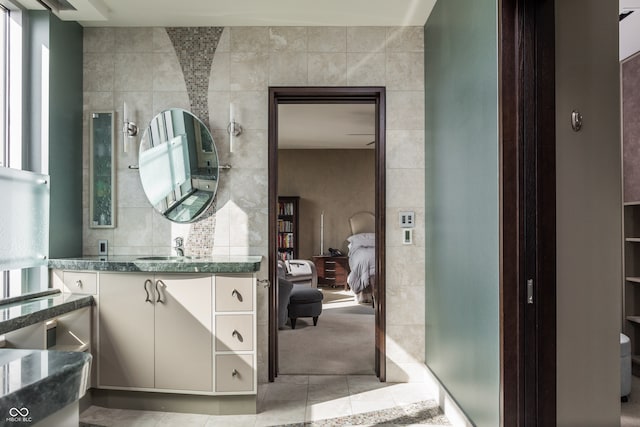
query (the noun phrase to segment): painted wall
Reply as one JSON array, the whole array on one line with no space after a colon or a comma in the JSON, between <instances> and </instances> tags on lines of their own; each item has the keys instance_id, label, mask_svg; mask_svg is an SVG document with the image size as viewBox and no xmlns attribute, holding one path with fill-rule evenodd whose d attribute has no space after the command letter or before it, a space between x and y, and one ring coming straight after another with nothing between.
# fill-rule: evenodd
<instances>
[{"instance_id":1,"label":"painted wall","mask_svg":"<svg viewBox=\"0 0 640 427\"><path fill-rule=\"evenodd\" d=\"M29 41L30 71L30 114L29 127L32 146L38 148L29 152L32 169L41 170L42 159L39 147L47 144L43 139L42 126L48 124L48 130L45 134L48 139L48 162L45 167L51 177L50 210L50 225L49 256L55 258L81 256L82 252L82 107L83 98L82 83L82 56L83 28L75 22L65 22L46 11L30 11L29 15L30 33ZM46 100L43 96L43 83L46 79L50 82ZM43 55L49 58L49 69L43 68ZM43 110L47 116L42 116Z\"/></svg>"},{"instance_id":2,"label":"painted wall","mask_svg":"<svg viewBox=\"0 0 640 427\"><path fill-rule=\"evenodd\" d=\"M620 348L619 344L622 272L620 113L620 72L618 58L618 4L594 0L560 0L555 2L556 12L556 124L557 204L556 223L557 259L557 426L591 426L620 425ZM584 117L584 128L579 132L572 131L569 120L572 109L578 109ZM588 49L575 49L576 44L588 40Z\"/></svg>"},{"instance_id":3,"label":"painted wall","mask_svg":"<svg viewBox=\"0 0 640 427\"><path fill-rule=\"evenodd\" d=\"M437 2L425 26L425 46L426 146L427 255L426 316L426 363L476 426L500 426L499 393L500 376L499 271L499 190L497 16L496 0L450 0Z\"/></svg>"},{"instance_id":4,"label":"painted wall","mask_svg":"<svg viewBox=\"0 0 640 427\"><path fill-rule=\"evenodd\" d=\"M267 169L268 87L277 85L322 86L327 85L386 86L387 92L387 351L387 377L389 381L418 380L425 376L424 357L424 57L423 27L232 27L224 29L216 49L209 77L208 104L211 127L222 163L230 163L234 169L222 172L216 206L212 254L246 254L267 256L268 216ZM155 114L169 107L191 108L185 81L177 56L164 28L86 28L84 36L84 141L83 252L87 255L97 253L97 239L109 239L111 254L169 254L174 236L188 236L192 226L174 226L154 212L143 194L137 172L127 167L138 162L136 154L117 151L117 228L110 230L88 229L88 171L87 140L89 111L116 110L120 122L123 100L128 103L138 124L144 128ZM258 371L260 382L267 379L267 289L258 288ZM402 246L397 217L401 210L416 210L417 220L413 246ZM230 101L236 105L236 118L245 130L230 154L227 132ZM258 278L267 278L266 262ZM121 134L116 132L118 145L122 144Z\"/></svg>"},{"instance_id":5,"label":"painted wall","mask_svg":"<svg viewBox=\"0 0 640 427\"><path fill-rule=\"evenodd\" d=\"M299 243L299 258L310 259L314 255L320 254L320 216L324 210L324 249L326 253L329 247L339 249L347 254L348 250L346 238L351 235L349 219L353 214L363 211L375 212L375 150L279 150L278 155L279 168L278 185L278 194L285 196L300 196Z\"/></svg>"}]
</instances>

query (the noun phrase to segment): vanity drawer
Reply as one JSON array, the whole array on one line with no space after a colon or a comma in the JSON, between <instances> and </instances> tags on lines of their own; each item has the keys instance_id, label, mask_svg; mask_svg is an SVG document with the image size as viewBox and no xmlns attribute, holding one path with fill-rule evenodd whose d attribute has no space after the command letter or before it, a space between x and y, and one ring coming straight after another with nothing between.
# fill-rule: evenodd
<instances>
[{"instance_id":1,"label":"vanity drawer","mask_svg":"<svg viewBox=\"0 0 640 427\"><path fill-rule=\"evenodd\" d=\"M220 315L216 316L216 351L249 351L253 350L253 315L249 314L244 314L240 315Z\"/></svg>"},{"instance_id":2,"label":"vanity drawer","mask_svg":"<svg viewBox=\"0 0 640 427\"><path fill-rule=\"evenodd\" d=\"M251 276L231 276L217 275L215 278L215 308L217 312L234 311L253 311L253 281Z\"/></svg>"},{"instance_id":3,"label":"vanity drawer","mask_svg":"<svg viewBox=\"0 0 640 427\"><path fill-rule=\"evenodd\" d=\"M64 271L63 276L63 281L65 286L64 292L79 294L90 294L95 295L97 292L97 274L93 272Z\"/></svg>"},{"instance_id":4,"label":"vanity drawer","mask_svg":"<svg viewBox=\"0 0 640 427\"><path fill-rule=\"evenodd\" d=\"M230 392L253 391L254 378L253 355L218 355L216 358L216 392Z\"/></svg>"}]
</instances>

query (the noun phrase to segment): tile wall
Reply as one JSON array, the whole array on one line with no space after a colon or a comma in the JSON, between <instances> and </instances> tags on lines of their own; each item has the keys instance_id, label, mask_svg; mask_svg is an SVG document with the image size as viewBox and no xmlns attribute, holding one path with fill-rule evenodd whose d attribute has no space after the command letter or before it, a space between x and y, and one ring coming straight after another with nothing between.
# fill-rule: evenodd
<instances>
[{"instance_id":1,"label":"tile wall","mask_svg":"<svg viewBox=\"0 0 640 427\"><path fill-rule=\"evenodd\" d=\"M212 254L246 254L267 256L267 170L268 86L387 86L387 380L392 381L419 381L424 379L424 294L425 278L424 181L424 49L423 27L228 27L223 31L214 56L208 87L209 121L222 163L230 163L234 169L222 172L216 204L214 240ZM158 112L171 107L190 109L190 102L180 64L165 28L84 28L84 215L83 250L85 255L97 254L97 239L109 239L110 254L166 255L171 252L172 238L189 235L191 225L173 225L156 213L146 200L136 171L127 167L137 163L136 153L117 150L117 227L109 230L88 228L88 121L90 112L115 110L118 118L125 100L137 122L143 129ZM267 380L267 289L258 290L258 374L261 383ZM398 221L398 211L415 210L417 221L413 246L403 246ZM245 130L231 154L226 130L230 102L234 102L237 120ZM258 278L267 278L265 262ZM118 148L122 147L122 135L116 131Z\"/></svg>"}]
</instances>

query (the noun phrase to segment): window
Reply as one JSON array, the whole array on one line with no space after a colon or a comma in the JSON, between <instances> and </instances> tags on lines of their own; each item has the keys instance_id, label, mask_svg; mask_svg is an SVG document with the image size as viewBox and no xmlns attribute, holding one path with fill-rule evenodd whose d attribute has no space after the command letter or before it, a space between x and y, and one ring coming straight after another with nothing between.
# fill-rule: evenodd
<instances>
[{"instance_id":1,"label":"window","mask_svg":"<svg viewBox=\"0 0 640 427\"><path fill-rule=\"evenodd\" d=\"M5 168L37 170L29 167L23 155L22 115L23 105L23 82L22 78L23 50L23 38L22 15L20 10L10 10L0 4L0 166ZM48 273L46 267L18 268L22 262L17 265L9 266L8 256L0 260L0 266L4 265L4 270L0 267L0 299L11 297L44 289L48 286ZM15 211L15 206L11 206L11 202L4 201L5 205L4 214L0 213L0 221L6 221L7 212ZM4 248L0 248L0 252L11 253L12 242L2 241ZM6 186L0 193L3 195L10 194L11 184L0 183L10 187L8 192ZM10 231L4 234L10 239L18 239L22 236L12 235Z\"/></svg>"}]
</instances>

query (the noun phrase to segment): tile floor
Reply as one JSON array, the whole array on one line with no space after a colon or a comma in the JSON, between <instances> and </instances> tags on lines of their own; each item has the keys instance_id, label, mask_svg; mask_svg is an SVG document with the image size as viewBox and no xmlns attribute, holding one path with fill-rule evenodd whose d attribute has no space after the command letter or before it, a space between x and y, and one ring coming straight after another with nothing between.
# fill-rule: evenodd
<instances>
[{"instance_id":1,"label":"tile floor","mask_svg":"<svg viewBox=\"0 0 640 427\"><path fill-rule=\"evenodd\" d=\"M80 419L86 426L198 426L202 427L223 426L227 427L240 426L272 426L295 425L321 426L364 425L415 425L425 426L450 425L425 384L380 383L374 376L362 375L345 376L329 375L283 375L273 383L260 385L258 389L258 415L219 416L111 409L92 406L82 413Z\"/></svg>"}]
</instances>

